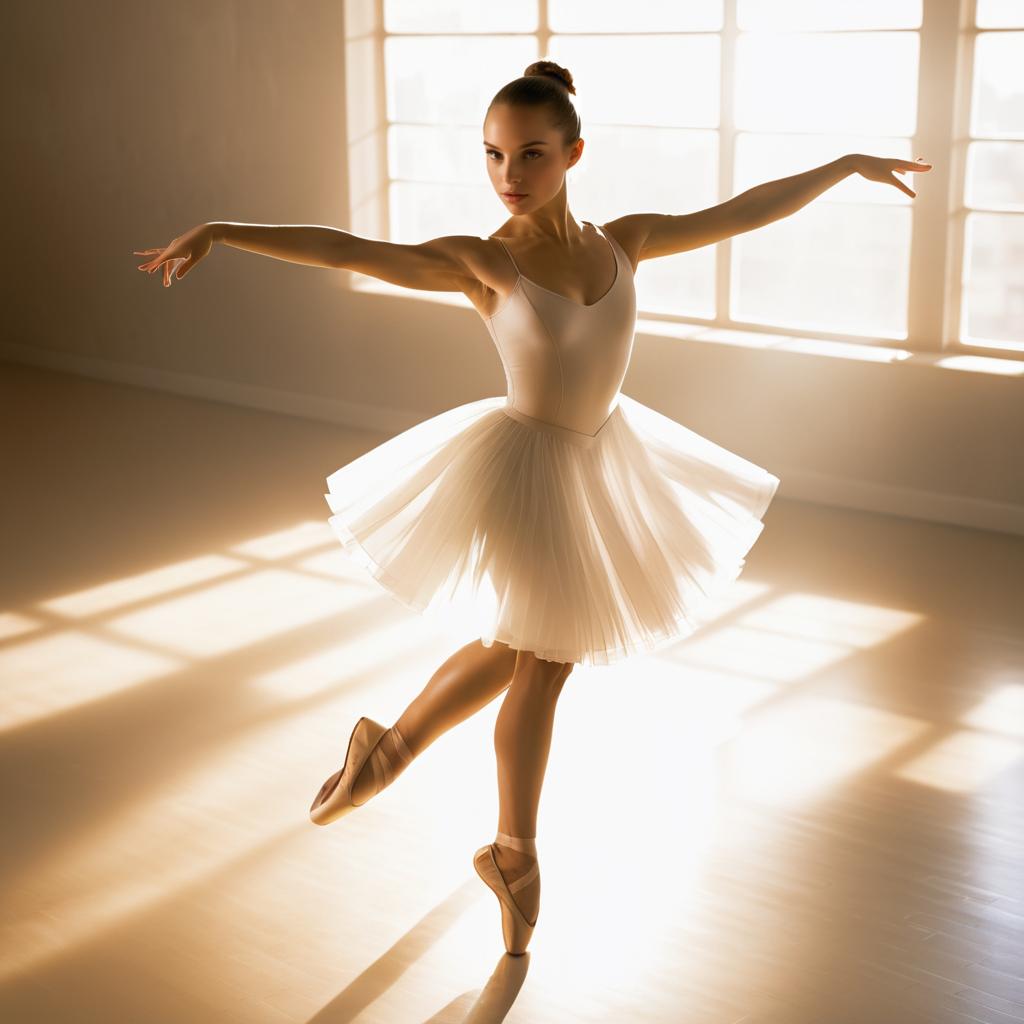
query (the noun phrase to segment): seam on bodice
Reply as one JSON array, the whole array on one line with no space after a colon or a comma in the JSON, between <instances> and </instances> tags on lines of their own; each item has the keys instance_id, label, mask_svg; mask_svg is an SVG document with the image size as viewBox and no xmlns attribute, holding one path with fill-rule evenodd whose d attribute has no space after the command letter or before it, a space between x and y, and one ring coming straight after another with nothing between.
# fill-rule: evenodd
<instances>
[{"instance_id":1,"label":"seam on bodice","mask_svg":"<svg viewBox=\"0 0 1024 1024\"><path fill-rule=\"evenodd\" d=\"M555 412L556 418L560 412L564 401L565 389L565 375L560 348L544 319L528 295L524 290L523 296L529 304L535 316L542 326L558 360L558 367L560 390L559 402Z\"/></svg>"}]
</instances>

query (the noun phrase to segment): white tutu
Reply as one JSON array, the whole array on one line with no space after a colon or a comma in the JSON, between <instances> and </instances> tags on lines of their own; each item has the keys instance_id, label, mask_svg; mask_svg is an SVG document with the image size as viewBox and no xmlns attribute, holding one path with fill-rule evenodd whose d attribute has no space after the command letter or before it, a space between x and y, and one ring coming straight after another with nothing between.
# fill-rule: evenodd
<instances>
[{"instance_id":1,"label":"white tutu","mask_svg":"<svg viewBox=\"0 0 1024 1024\"><path fill-rule=\"evenodd\" d=\"M748 552L763 529L762 519L780 483L778 477L620 392L612 414L590 444L578 444L571 431L542 429L505 413L506 396L491 397L452 408L382 443L327 477L330 524L346 552L404 605L423 613L444 602L466 609L485 647L499 641L551 661L606 665L692 634L717 596L740 575Z\"/></svg>"}]
</instances>

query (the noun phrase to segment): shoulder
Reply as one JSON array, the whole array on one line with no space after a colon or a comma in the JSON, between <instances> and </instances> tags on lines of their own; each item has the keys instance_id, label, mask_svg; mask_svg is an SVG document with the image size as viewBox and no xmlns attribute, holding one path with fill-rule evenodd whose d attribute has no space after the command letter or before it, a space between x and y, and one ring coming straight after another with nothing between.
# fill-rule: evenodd
<instances>
[{"instance_id":1,"label":"shoulder","mask_svg":"<svg viewBox=\"0 0 1024 1024\"><path fill-rule=\"evenodd\" d=\"M438 245L444 247L448 255L464 269L464 282L462 290L481 316L488 317L503 303L515 285L517 273L502 242L496 236L451 235L433 240Z\"/></svg>"},{"instance_id":2,"label":"shoulder","mask_svg":"<svg viewBox=\"0 0 1024 1024\"><path fill-rule=\"evenodd\" d=\"M449 235L432 239L419 245L419 249L432 250L460 268L470 286L481 285L490 288L496 284L500 287L508 278L509 260L503 245L496 236L487 237L471 235Z\"/></svg>"},{"instance_id":3,"label":"shoulder","mask_svg":"<svg viewBox=\"0 0 1024 1024\"><path fill-rule=\"evenodd\" d=\"M639 262L641 250L650 230L651 217L658 215L640 213L625 215L609 221L600 226L609 235L613 237L625 253L635 271Z\"/></svg>"},{"instance_id":4,"label":"shoulder","mask_svg":"<svg viewBox=\"0 0 1024 1024\"><path fill-rule=\"evenodd\" d=\"M448 250L449 254L471 267L500 263L503 251L503 241L496 236L452 235L433 240L438 244L442 245Z\"/></svg>"}]
</instances>

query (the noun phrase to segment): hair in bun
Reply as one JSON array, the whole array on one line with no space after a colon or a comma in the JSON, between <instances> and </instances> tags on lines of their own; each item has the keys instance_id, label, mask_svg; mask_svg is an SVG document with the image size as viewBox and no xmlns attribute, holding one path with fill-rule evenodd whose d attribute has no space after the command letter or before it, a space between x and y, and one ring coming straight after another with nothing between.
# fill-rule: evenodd
<instances>
[{"instance_id":1,"label":"hair in bun","mask_svg":"<svg viewBox=\"0 0 1024 1024\"><path fill-rule=\"evenodd\" d=\"M544 106L549 107L552 125L563 133L564 144L569 147L581 137L581 122L570 94L575 95L576 91L571 74L567 69L551 61L541 60L530 64L521 76L509 82L495 94L488 109L499 104L514 106Z\"/></svg>"},{"instance_id":2,"label":"hair in bun","mask_svg":"<svg viewBox=\"0 0 1024 1024\"><path fill-rule=\"evenodd\" d=\"M524 76L548 75L554 77L564 85L570 93L575 95L576 91L573 82L572 76L568 70L553 62L544 60L535 62L527 67L524 72Z\"/></svg>"}]
</instances>

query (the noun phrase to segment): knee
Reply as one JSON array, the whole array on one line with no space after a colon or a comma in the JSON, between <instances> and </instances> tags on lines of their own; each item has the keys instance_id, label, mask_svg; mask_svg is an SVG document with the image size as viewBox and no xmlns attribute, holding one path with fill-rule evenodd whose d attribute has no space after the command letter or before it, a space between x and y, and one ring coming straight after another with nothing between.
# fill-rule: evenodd
<instances>
[{"instance_id":1,"label":"knee","mask_svg":"<svg viewBox=\"0 0 1024 1024\"><path fill-rule=\"evenodd\" d=\"M521 651L517 660L514 676L527 681L530 685L540 687L558 693L575 667L575 662L556 662L537 657L533 652Z\"/></svg>"}]
</instances>

